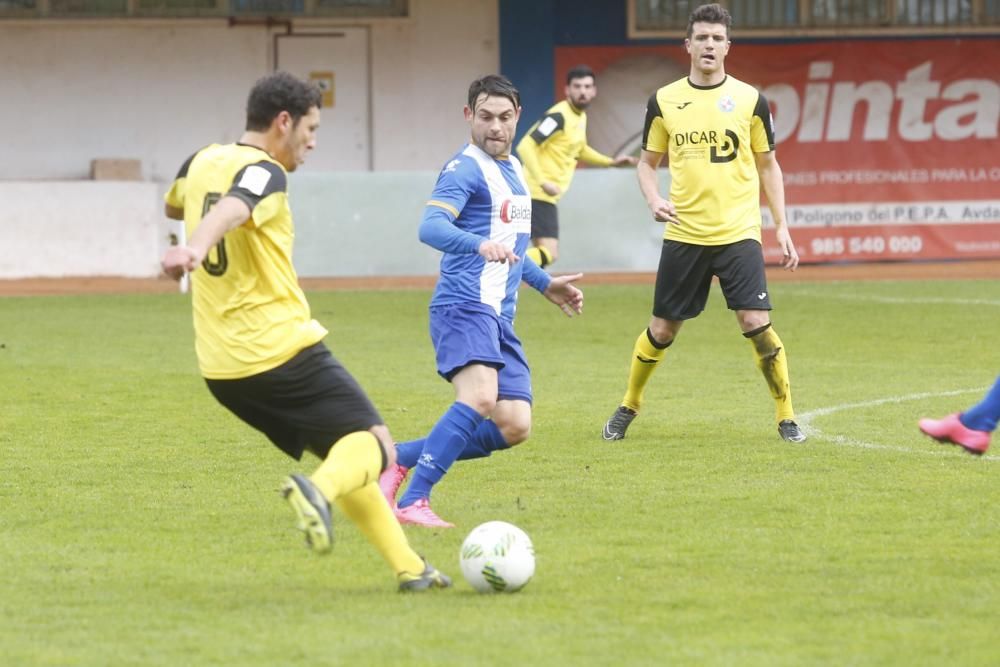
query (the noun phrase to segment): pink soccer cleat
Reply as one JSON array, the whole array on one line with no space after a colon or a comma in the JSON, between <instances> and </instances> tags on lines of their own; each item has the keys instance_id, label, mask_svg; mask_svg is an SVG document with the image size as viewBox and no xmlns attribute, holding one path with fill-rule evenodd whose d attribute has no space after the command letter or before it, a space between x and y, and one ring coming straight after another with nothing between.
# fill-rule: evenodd
<instances>
[{"instance_id":1,"label":"pink soccer cleat","mask_svg":"<svg viewBox=\"0 0 1000 667\"><path fill-rule=\"evenodd\" d=\"M392 464L380 475L379 482L379 486L389 505L394 511L397 507L396 496L401 485L408 475L409 469L397 464Z\"/></svg>"},{"instance_id":2,"label":"pink soccer cleat","mask_svg":"<svg viewBox=\"0 0 1000 667\"><path fill-rule=\"evenodd\" d=\"M926 418L919 420L918 425L921 431L941 443L958 445L971 454L980 455L986 452L989 446L991 436L990 432L969 429L960 422L960 413L955 413L938 420Z\"/></svg>"},{"instance_id":3,"label":"pink soccer cleat","mask_svg":"<svg viewBox=\"0 0 1000 667\"><path fill-rule=\"evenodd\" d=\"M395 514L400 524L410 524L428 527L445 528L453 528L454 524L445 521L436 515L430 507L429 500L425 498L421 498L412 504L404 508L396 508Z\"/></svg>"}]
</instances>

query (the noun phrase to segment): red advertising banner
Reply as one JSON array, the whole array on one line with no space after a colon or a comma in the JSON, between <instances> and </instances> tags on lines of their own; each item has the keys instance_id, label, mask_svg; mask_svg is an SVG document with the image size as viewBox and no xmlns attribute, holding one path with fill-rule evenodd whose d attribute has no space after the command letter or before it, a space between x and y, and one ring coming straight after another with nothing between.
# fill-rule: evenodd
<instances>
[{"instance_id":1,"label":"red advertising banner","mask_svg":"<svg viewBox=\"0 0 1000 667\"><path fill-rule=\"evenodd\" d=\"M768 98L774 117L777 153L786 180L786 212L795 242L805 263L850 260L1000 258L1000 69L1000 39L950 39L833 40L783 44L733 44L726 61L727 73L756 86ZM658 87L687 75L691 63L682 46L557 47L555 62L556 89L561 97L565 70L585 62L597 72L599 94L587 115L591 144L608 152L635 149L640 142L646 100ZM778 260L772 237L764 230L765 253L770 261ZM768 209L764 206L765 227L771 222Z\"/></svg>"}]
</instances>

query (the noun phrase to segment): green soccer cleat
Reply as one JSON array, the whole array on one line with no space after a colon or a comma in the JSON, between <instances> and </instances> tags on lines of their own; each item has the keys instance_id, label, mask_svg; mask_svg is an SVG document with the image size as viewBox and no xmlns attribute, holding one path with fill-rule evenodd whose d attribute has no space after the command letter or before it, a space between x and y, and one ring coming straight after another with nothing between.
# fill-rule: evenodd
<instances>
[{"instance_id":1,"label":"green soccer cleat","mask_svg":"<svg viewBox=\"0 0 1000 667\"><path fill-rule=\"evenodd\" d=\"M317 487L306 477L299 475L291 475L282 486L282 494L291 506L297 517L299 530L304 532L307 545L314 551L321 554L329 552L333 544L333 531L329 504Z\"/></svg>"},{"instance_id":2,"label":"green soccer cleat","mask_svg":"<svg viewBox=\"0 0 1000 667\"><path fill-rule=\"evenodd\" d=\"M408 572L402 572L397 575L400 592L415 592L428 590L434 588L447 588L452 586L452 580L446 575L442 573L424 560L425 569L418 575Z\"/></svg>"}]
</instances>

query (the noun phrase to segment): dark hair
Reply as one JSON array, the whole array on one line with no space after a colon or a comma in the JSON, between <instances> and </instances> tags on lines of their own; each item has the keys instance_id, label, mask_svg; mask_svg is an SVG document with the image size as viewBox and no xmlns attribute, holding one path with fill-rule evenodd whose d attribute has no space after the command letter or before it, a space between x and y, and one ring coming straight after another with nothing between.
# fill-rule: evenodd
<instances>
[{"instance_id":1,"label":"dark hair","mask_svg":"<svg viewBox=\"0 0 1000 667\"><path fill-rule=\"evenodd\" d=\"M727 10L717 3L712 3L699 6L690 14L687 30L687 39L692 36L694 23L699 22L725 25L727 38L728 39L732 21L731 16Z\"/></svg>"},{"instance_id":2,"label":"dark hair","mask_svg":"<svg viewBox=\"0 0 1000 667\"><path fill-rule=\"evenodd\" d=\"M573 80L590 77L596 81L596 77L593 71L589 66L581 64L574 67L567 72L566 79L566 85L570 84Z\"/></svg>"},{"instance_id":3,"label":"dark hair","mask_svg":"<svg viewBox=\"0 0 1000 667\"><path fill-rule=\"evenodd\" d=\"M516 108L520 107L520 93L510 80L502 75L488 75L471 82L468 92L468 105L470 109L475 110L477 101L481 95L485 93L487 97L494 96L504 97L510 100Z\"/></svg>"},{"instance_id":4,"label":"dark hair","mask_svg":"<svg viewBox=\"0 0 1000 667\"><path fill-rule=\"evenodd\" d=\"M246 108L246 131L266 131L280 112L287 111L295 124L314 107L320 107L322 99L322 94L318 87L310 83L305 82L286 72L279 71L257 80L249 95Z\"/></svg>"}]
</instances>

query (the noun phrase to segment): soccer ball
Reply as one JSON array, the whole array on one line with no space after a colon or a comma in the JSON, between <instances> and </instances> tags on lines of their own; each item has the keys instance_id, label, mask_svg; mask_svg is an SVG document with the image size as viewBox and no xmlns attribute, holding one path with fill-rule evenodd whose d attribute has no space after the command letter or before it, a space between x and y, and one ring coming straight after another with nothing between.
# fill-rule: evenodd
<instances>
[{"instance_id":1,"label":"soccer ball","mask_svg":"<svg viewBox=\"0 0 1000 667\"><path fill-rule=\"evenodd\" d=\"M480 525L473 529L463 542L460 553L460 567L465 578L474 589L481 593L515 592L524 587L532 578L535 568L535 560L532 542L526 533L512 524L500 521L492 521Z\"/></svg>"}]
</instances>

